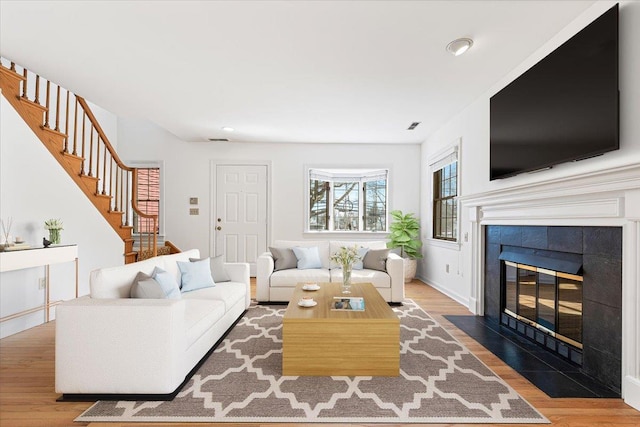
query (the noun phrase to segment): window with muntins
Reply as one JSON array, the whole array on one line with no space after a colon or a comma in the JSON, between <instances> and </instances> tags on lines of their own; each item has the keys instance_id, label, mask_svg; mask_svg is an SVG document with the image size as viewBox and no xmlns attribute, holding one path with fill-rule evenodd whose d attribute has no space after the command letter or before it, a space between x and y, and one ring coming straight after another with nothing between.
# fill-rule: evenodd
<instances>
[{"instance_id":1,"label":"window with muntins","mask_svg":"<svg viewBox=\"0 0 640 427\"><path fill-rule=\"evenodd\" d=\"M457 198L458 194L458 165L457 156L450 155L440 161L432 168L433 172L433 238L448 241L457 242L458 238L458 202Z\"/></svg>"},{"instance_id":2,"label":"window with muntins","mask_svg":"<svg viewBox=\"0 0 640 427\"><path fill-rule=\"evenodd\" d=\"M160 207L160 168L154 167L148 168L137 168L138 172L137 187L137 197L136 201L138 207L144 214L159 215ZM141 217L134 212L134 218L133 222L134 226L134 233L159 233L159 226L153 231L153 219Z\"/></svg>"},{"instance_id":3,"label":"window with muntins","mask_svg":"<svg viewBox=\"0 0 640 427\"><path fill-rule=\"evenodd\" d=\"M384 232L387 228L387 214L388 170L384 169L309 169L309 198L308 231L343 231L348 232L375 231Z\"/></svg>"}]
</instances>

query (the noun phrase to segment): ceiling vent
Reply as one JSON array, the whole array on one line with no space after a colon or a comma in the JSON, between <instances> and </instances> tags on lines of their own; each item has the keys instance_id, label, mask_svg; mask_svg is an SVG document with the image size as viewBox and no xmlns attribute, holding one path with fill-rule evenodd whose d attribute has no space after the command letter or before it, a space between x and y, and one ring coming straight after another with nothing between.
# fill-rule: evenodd
<instances>
[{"instance_id":1,"label":"ceiling vent","mask_svg":"<svg viewBox=\"0 0 640 427\"><path fill-rule=\"evenodd\" d=\"M406 129L409 130L413 130L422 122L414 122Z\"/></svg>"},{"instance_id":2,"label":"ceiling vent","mask_svg":"<svg viewBox=\"0 0 640 427\"><path fill-rule=\"evenodd\" d=\"M229 142L229 139L225 138L209 138L208 140L211 142Z\"/></svg>"}]
</instances>

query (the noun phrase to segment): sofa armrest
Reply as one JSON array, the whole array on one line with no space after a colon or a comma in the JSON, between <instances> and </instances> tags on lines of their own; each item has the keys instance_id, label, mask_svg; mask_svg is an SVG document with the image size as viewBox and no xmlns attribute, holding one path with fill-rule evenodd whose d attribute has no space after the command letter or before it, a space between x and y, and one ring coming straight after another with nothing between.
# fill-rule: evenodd
<instances>
[{"instance_id":1,"label":"sofa armrest","mask_svg":"<svg viewBox=\"0 0 640 427\"><path fill-rule=\"evenodd\" d=\"M185 324L185 301L172 299L95 299L84 297L59 304L56 308L55 369L55 392L70 394L147 393L170 393L182 382L190 367L183 366L182 360L186 347Z\"/></svg>"},{"instance_id":2,"label":"sofa armrest","mask_svg":"<svg viewBox=\"0 0 640 427\"><path fill-rule=\"evenodd\" d=\"M391 285L391 302L402 302L404 299L404 259L395 253L389 253L386 264L386 270L390 277Z\"/></svg>"},{"instance_id":3,"label":"sofa armrest","mask_svg":"<svg viewBox=\"0 0 640 427\"><path fill-rule=\"evenodd\" d=\"M257 262L256 289L256 298L258 302L265 302L270 300L269 288L270 284L270 277L274 271L275 265L273 257L270 252L265 252L258 257Z\"/></svg>"},{"instance_id":4,"label":"sofa armrest","mask_svg":"<svg viewBox=\"0 0 640 427\"><path fill-rule=\"evenodd\" d=\"M248 308L251 302L250 274L250 267L248 263L224 263L224 268L231 280L231 281L246 284L246 296L245 307Z\"/></svg>"}]
</instances>

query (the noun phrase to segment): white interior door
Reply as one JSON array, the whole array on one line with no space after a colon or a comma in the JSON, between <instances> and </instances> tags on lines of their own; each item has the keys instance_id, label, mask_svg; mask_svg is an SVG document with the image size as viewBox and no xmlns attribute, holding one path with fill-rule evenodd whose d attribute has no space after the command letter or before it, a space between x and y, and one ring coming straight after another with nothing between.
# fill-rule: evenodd
<instances>
[{"instance_id":1,"label":"white interior door","mask_svg":"<svg viewBox=\"0 0 640 427\"><path fill-rule=\"evenodd\" d=\"M266 250L267 230L267 165L216 165L216 202L214 224L214 228L216 247L216 255L224 254L225 262L246 262L250 264L251 275L255 277L257 257Z\"/></svg>"}]
</instances>

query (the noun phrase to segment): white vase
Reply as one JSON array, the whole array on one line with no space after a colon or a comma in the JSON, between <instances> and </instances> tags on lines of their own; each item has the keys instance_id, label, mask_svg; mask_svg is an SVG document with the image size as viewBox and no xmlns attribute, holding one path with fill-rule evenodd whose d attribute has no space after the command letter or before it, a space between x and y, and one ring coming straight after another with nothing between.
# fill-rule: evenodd
<instances>
[{"instance_id":1,"label":"white vase","mask_svg":"<svg viewBox=\"0 0 640 427\"><path fill-rule=\"evenodd\" d=\"M417 260L415 259L404 258L404 282L406 283L411 282L414 278L416 274L417 268Z\"/></svg>"}]
</instances>

